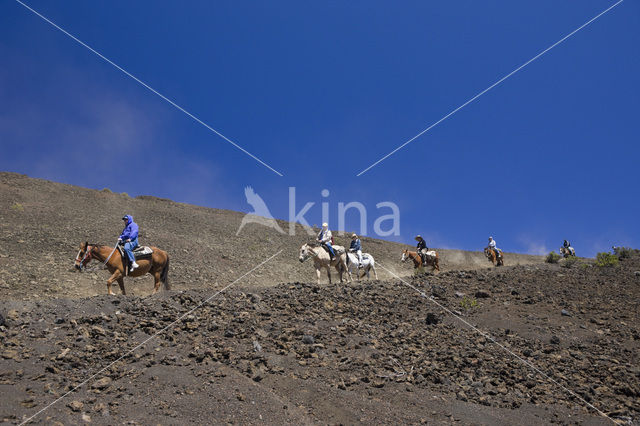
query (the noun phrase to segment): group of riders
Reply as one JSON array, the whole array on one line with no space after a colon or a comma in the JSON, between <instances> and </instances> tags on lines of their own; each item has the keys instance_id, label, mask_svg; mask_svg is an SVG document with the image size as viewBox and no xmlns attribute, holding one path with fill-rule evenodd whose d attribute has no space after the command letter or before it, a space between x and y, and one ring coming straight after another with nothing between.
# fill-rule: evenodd
<instances>
[{"instance_id":1,"label":"group of riders","mask_svg":"<svg viewBox=\"0 0 640 426\"><path fill-rule=\"evenodd\" d=\"M134 221L132 216L128 214L122 217L124 224L124 228L118 240L118 244L122 245L125 252L130 262L130 272L139 267L135 260L133 252L139 245L138 241L139 227ZM322 245L328 252L332 261L335 257L335 252L333 248L333 237L327 223L323 223L317 238L318 243ZM349 252L354 253L358 260L358 267L361 268L363 259L361 239L354 233L351 237L351 243L349 248ZM414 238L417 242L417 253L421 256L423 263L426 263L426 257L429 250L425 240L420 234ZM490 236L488 240L488 249L494 251L497 257L502 257L502 250L498 248L495 240ZM574 256L575 252L568 240L564 240L563 247Z\"/></svg>"}]
</instances>

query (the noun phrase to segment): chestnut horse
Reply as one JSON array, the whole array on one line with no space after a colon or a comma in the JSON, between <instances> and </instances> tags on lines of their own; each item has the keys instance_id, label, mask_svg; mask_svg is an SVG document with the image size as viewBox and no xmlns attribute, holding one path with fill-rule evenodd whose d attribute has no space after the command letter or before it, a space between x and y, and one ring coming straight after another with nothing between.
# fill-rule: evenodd
<instances>
[{"instance_id":1,"label":"chestnut horse","mask_svg":"<svg viewBox=\"0 0 640 426\"><path fill-rule=\"evenodd\" d=\"M119 251L107 246L85 242L80 245L80 250L75 260L75 265L76 269L81 270L93 259L104 264L112 275L107 281L107 290L109 295L114 295L111 286L114 281L117 281L121 290L122 294L126 294L124 284L125 268ZM164 251L155 247L150 247L153 251L151 258L141 259L136 260L140 266L128 275L135 278L150 273L155 279L153 294L159 291L160 283L162 280L165 290L170 290L170 286L168 278L169 264L169 255Z\"/></svg>"},{"instance_id":2,"label":"chestnut horse","mask_svg":"<svg viewBox=\"0 0 640 426\"><path fill-rule=\"evenodd\" d=\"M414 269L417 269L423 266L422 257L416 252L407 250L403 250L401 262L405 262L408 258L412 260L414 264ZM438 255L436 251L431 250L427 252L426 259L427 257L426 266L432 266L432 272L436 270L440 271L439 264L439 259Z\"/></svg>"},{"instance_id":3,"label":"chestnut horse","mask_svg":"<svg viewBox=\"0 0 640 426\"><path fill-rule=\"evenodd\" d=\"M504 264L504 255L501 253L499 256L496 251L496 250L485 247L484 252L485 255L489 261L493 263L494 266L503 266Z\"/></svg>"}]
</instances>

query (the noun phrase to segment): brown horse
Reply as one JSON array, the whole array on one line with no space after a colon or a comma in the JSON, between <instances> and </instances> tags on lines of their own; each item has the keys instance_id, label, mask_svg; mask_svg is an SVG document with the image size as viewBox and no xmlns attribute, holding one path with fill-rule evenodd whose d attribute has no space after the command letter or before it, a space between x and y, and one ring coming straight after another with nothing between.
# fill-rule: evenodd
<instances>
[{"instance_id":1,"label":"brown horse","mask_svg":"<svg viewBox=\"0 0 640 426\"><path fill-rule=\"evenodd\" d=\"M484 252L485 255L489 261L493 263L494 266L503 266L504 264L504 254L502 253L501 252L499 256L496 252L496 250L485 247Z\"/></svg>"},{"instance_id":2,"label":"brown horse","mask_svg":"<svg viewBox=\"0 0 640 426\"><path fill-rule=\"evenodd\" d=\"M402 253L402 257L401 261L403 262L410 258L414 264L414 269L417 269L423 266L422 258L417 252L411 251L405 249ZM432 272L436 270L440 271L439 264L439 257L437 252L432 250L427 252L426 259L426 266L432 266Z\"/></svg>"},{"instance_id":3,"label":"brown horse","mask_svg":"<svg viewBox=\"0 0 640 426\"><path fill-rule=\"evenodd\" d=\"M125 267L120 253L112 247L85 242L80 245L80 250L75 260L75 266L78 270L82 270L92 259L103 263L112 275L107 281L107 286L108 294L113 295L111 286L114 281L117 281L121 290L122 294L126 294L124 285ZM163 282L165 290L170 290L170 286L168 278L169 264L169 255L164 251L155 247L151 247L153 251L151 258L137 260L139 267L129 274L129 276L136 277L142 276L148 273L153 275L155 281L153 294L158 293L161 281Z\"/></svg>"}]
</instances>

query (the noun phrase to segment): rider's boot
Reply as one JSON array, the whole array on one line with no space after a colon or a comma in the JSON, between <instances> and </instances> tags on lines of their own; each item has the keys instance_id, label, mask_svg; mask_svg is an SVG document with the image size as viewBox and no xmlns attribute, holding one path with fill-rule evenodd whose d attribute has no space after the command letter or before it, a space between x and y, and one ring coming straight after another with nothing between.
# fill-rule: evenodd
<instances>
[{"instance_id":1,"label":"rider's boot","mask_svg":"<svg viewBox=\"0 0 640 426\"><path fill-rule=\"evenodd\" d=\"M140 267L139 266L135 261L131 264L130 272L131 271L132 271Z\"/></svg>"}]
</instances>

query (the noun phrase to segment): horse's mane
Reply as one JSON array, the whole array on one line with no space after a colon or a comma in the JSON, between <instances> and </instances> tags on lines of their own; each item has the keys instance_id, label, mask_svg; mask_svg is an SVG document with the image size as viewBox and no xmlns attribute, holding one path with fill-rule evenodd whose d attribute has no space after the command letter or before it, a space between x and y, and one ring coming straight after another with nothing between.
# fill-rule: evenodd
<instances>
[{"instance_id":1,"label":"horse's mane","mask_svg":"<svg viewBox=\"0 0 640 426\"><path fill-rule=\"evenodd\" d=\"M87 245L92 247L92 249L93 249L97 248L100 249L104 247L107 247L103 244L94 243L90 243Z\"/></svg>"}]
</instances>

